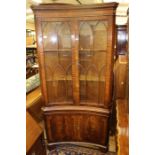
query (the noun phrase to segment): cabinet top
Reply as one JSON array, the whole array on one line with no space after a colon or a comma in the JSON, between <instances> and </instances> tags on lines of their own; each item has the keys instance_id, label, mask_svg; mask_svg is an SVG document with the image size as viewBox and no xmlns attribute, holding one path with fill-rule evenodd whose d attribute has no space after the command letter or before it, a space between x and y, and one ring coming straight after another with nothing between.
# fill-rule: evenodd
<instances>
[{"instance_id":1,"label":"cabinet top","mask_svg":"<svg viewBox=\"0 0 155 155\"><path fill-rule=\"evenodd\" d=\"M53 11L56 10L67 10L65 9L69 10L68 9L70 10L75 9L73 10L78 9L76 10L85 9L107 9L111 8L116 9L118 5L118 3L114 2L110 2L112 3L106 3L86 5L75 5L71 4L59 3L43 3L39 5L32 5L31 7L33 11L40 10L46 10L44 11L49 10Z\"/></svg>"}]
</instances>

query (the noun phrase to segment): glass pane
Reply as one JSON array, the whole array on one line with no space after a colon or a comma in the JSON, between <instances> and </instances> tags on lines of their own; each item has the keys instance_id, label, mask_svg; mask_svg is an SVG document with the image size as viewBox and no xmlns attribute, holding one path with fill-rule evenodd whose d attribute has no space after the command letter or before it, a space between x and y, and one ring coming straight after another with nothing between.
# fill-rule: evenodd
<instances>
[{"instance_id":1,"label":"glass pane","mask_svg":"<svg viewBox=\"0 0 155 155\"><path fill-rule=\"evenodd\" d=\"M107 48L107 39L108 33L107 29L108 25L107 21L83 21L85 22L80 22L79 27L79 60L80 80L80 97L81 103L94 104L99 104L104 102L104 95L105 75L106 56Z\"/></svg>"},{"instance_id":2,"label":"glass pane","mask_svg":"<svg viewBox=\"0 0 155 155\"><path fill-rule=\"evenodd\" d=\"M46 51L54 49L58 49L58 41L57 30L57 26L60 26L61 23L59 22L43 22L42 24L43 38L43 42L44 50Z\"/></svg>"},{"instance_id":3,"label":"glass pane","mask_svg":"<svg viewBox=\"0 0 155 155\"><path fill-rule=\"evenodd\" d=\"M71 49L71 40L70 27L68 22L43 22L42 25L43 37L43 41L44 51L54 50L58 50L58 49L62 51L66 49Z\"/></svg>"},{"instance_id":4,"label":"glass pane","mask_svg":"<svg viewBox=\"0 0 155 155\"><path fill-rule=\"evenodd\" d=\"M93 33L94 31L94 49L98 50L96 49L103 50L107 50L107 22L103 22L99 21L101 22L97 22L96 26L95 24L93 31L94 29Z\"/></svg>"},{"instance_id":5,"label":"glass pane","mask_svg":"<svg viewBox=\"0 0 155 155\"><path fill-rule=\"evenodd\" d=\"M59 45L59 49L71 49L71 38L69 26L67 23L62 23L58 31L58 36L59 40L58 41Z\"/></svg>"},{"instance_id":6,"label":"glass pane","mask_svg":"<svg viewBox=\"0 0 155 155\"><path fill-rule=\"evenodd\" d=\"M46 77L47 87L48 101L52 103L58 103L72 101L72 75L71 68L72 70L71 63L71 37L70 26L69 22L43 22L42 24L43 38L44 51L45 59L45 66Z\"/></svg>"},{"instance_id":7,"label":"glass pane","mask_svg":"<svg viewBox=\"0 0 155 155\"><path fill-rule=\"evenodd\" d=\"M92 41L93 37L92 39L93 35L93 32L91 26L92 25L87 24L89 23L84 22L82 24L81 22L80 29L80 35L79 33L80 37L79 46L80 50L87 49L88 49L92 48L93 42L92 43L93 39Z\"/></svg>"}]
</instances>

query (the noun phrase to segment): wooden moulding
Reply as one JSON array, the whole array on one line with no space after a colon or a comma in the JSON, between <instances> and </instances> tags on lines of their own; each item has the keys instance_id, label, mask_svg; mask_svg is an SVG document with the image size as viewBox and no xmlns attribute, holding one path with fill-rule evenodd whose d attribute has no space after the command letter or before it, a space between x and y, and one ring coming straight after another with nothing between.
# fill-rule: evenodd
<instances>
[{"instance_id":1,"label":"wooden moulding","mask_svg":"<svg viewBox=\"0 0 155 155\"><path fill-rule=\"evenodd\" d=\"M56 3L52 4L52 3L41 4L36 6L37 5L33 5L30 7L34 10L51 10L49 11L54 10L61 10L72 9L76 10L75 9L79 10L80 9L103 9L116 8L118 5L118 3L114 2L110 3L97 4L89 5L74 5L70 4Z\"/></svg>"},{"instance_id":2,"label":"wooden moulding","mask_svg":"<svg viewBox=\"0 0 155 155\"><path fill-rule=\"evenodd\" d=\"M51 107L43 107L42 110L44 113L45 114L56 112L61 112L65 111L63 112L68 111L69 113L82 112L80 113L87 112L92 112L107 115L105 116L109 116L110 112L110 111L109 109L105 109L96 107L84 106L55 106Z\"/></svg>"},{"instance_id":3,"label":"wooden moulding","mask_svg":"<svg viewBox=\"0 0 155 155\"><path fill-rule=\"evenodd\" d=\"M115 12L118 5L118 3L103 3L105 4L87 5L70 5L64 4L48 4L50 5L45 4L41 4L37 6L31 6L32 9L34 13L36 18L40 18L42 20L49 18L67 18L90 17L110 16L115 16ZM92 13L93 12L95 13Z\"/></svg>"}]
</instances>

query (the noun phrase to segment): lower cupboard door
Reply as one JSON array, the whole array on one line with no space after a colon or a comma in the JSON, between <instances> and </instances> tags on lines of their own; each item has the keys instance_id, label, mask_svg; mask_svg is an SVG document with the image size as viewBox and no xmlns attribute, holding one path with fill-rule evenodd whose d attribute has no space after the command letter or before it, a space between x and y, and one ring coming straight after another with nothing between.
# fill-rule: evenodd
<instances>
[{"instance_id":1,"label":"lower cupboard door","mask_svg":"<svg viewBox=\"0 0 155 155\"><path fill-rule=\"evenodd\" d=\"M106 115L98 113L84 112L75 112L77 111L71 112L62 111L60 112L50 112L47 114L45 114L45 121L48 143L67 142L80 142L96 144L100 145L105 146L107 145L108 135L108 127L109 117Z\"/></svg>"}]
</instances>

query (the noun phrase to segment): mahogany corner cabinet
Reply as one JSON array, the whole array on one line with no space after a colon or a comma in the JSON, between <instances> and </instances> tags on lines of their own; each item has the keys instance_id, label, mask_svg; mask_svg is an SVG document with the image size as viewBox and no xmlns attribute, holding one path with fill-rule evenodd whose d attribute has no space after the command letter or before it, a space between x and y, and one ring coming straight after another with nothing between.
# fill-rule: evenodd
<instances>
[{"instance_id":1,"label":"mahogany corner cabinet","mask_svg":"<svg viewBox=\"0 0 155 155\"><path fill-rule=\"evenodd\" d=\"M109 120L112 102L113 66L114 49L115 29L115 14L118 3L107 3L88 5L77 5L52 3L54 4L42 4L32 7L35 17L35 21L37 40L37 48L39 60L41 84L41 88L44 102L43 110L46 129L48 144L48 146L54 146L58 144L69 144L67 143L98 148L104 152L106 152L108 148L109 126Z\"/></svg>"}]
</instances>

